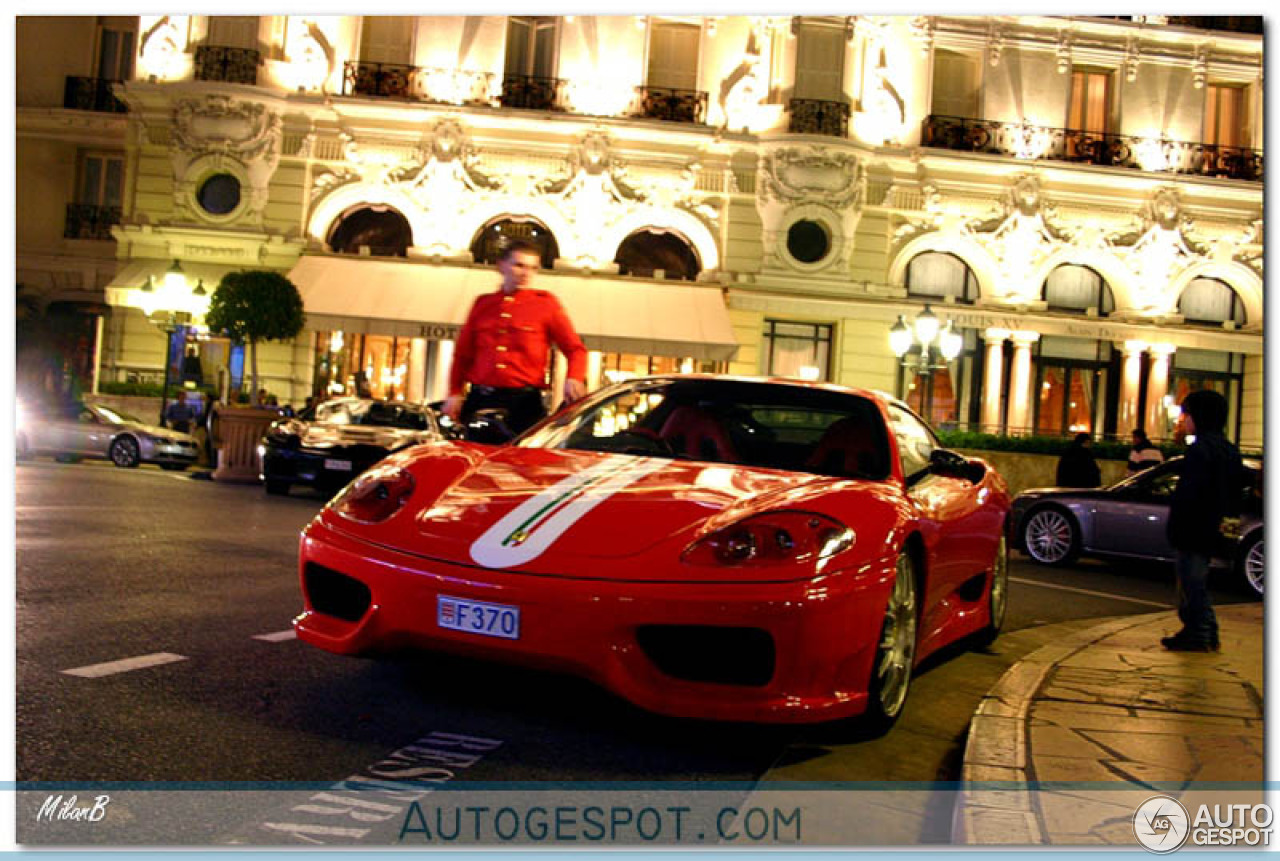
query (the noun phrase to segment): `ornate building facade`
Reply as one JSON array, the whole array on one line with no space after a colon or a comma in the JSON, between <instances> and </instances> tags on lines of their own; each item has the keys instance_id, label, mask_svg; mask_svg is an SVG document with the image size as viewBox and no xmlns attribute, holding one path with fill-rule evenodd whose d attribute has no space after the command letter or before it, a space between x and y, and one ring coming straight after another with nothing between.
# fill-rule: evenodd
<instances>
[{"instance_id":1,"label":"ornate building facade","mask_svg":"<svg viewBox=\"0 0 1280 861\"><path fill-rule=\"evenodd\" d=\"M497 286L490 264L508 237L529 237L543 249L542 285L560 295L591 351L591 387L637 373L700 370L802 377L898 392L939 425L1019 433L1168 434L1171 404L1192 388L1217 387L1232 403L1231 432L1245 445L1261 447L1263 391L1263 38L1238 21L1032 17L502 17L148 17L18 19L19 283L51 296L65 289L56 272L79 266L85 293L96 292L93 384L162 375L167 336L147 318L166 273L176 268L207 293L228 270L263 267L286 272L303 293L308 329L292 343L263 350L268 387L284 401L349 390L362 372L379 395L429 401L442 396L454 336L474 296ZM221 366L238 378L238 350L200 330L198 301L168 340L169 362L198 351L207 376ZM954 359L917 346L897 357L888 331L929 309L954 342ZM99 77L73 87L74 61L50 62L42 43L78 51ZM87 240L70 222L91 197L108 210ZM60 201L69 206L60 238L47 236Z\"/></svg>"}]
</instances>

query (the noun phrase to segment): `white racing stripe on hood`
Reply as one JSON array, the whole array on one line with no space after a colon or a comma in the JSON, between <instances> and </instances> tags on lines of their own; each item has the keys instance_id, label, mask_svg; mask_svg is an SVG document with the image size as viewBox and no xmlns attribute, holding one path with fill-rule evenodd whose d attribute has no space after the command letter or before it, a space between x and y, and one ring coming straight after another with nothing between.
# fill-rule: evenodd
<instances>
[{"instance_id":1,"label":"white racing stripe on hood","mask_svg":"<svg viewBox=\"0 0 1280 861\"><path fill-rule=\"evenodd\" d=\"M475 562L488 568L507 568L525 563L539 556L567 530L591 510L625 487L666 465L665 459L614 455L541 491L511 511L471 544L470 555Z\"/></svg>"}]
</instances>

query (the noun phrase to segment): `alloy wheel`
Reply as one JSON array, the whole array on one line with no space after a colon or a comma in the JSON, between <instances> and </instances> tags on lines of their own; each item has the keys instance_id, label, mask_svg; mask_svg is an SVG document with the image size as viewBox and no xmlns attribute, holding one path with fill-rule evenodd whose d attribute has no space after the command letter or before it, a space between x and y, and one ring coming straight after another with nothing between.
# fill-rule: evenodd
<instances>
[{"instance_id":1,"label":"alloy wheel","mask_svg":"<svg viewBox=\"0 0 1280 861\"><path fill-rule=\"evenodd\" d=\"M1259 596L1263 596L1264 590L1265 560L1264 551L1264 540L1260 538L1248 549L1243 561L1243 572L1247 583Z\"/></svg>"},{"instance_id":2,"label":"alloy wheel","mask_svg":"<svg viewBox=\"0 0 1280 861\"><path fill-rule=\"evenodd\" d=\"M1075 527L1064 513L1052 508L1035 512L1029 519L1024 528L1024 543L1028 553L1037 561L1048 564L1056 564L1062 562L1071 554L1075 540Z\"/></svg>"},{"instance_id":3,"label":"alloy wheel","mask_svg":"<svg viewBox=\"0 0 1280 861\"><path fill-rule=\"evenodd\" d=\"M914 662L917 634L917 619L914 570L909 555L905 552L899 556L893 589L886 607L876 670L877 684L881 710L886 717L894 717L900 712L906 698Z\"/></svg>"}]
</instances>

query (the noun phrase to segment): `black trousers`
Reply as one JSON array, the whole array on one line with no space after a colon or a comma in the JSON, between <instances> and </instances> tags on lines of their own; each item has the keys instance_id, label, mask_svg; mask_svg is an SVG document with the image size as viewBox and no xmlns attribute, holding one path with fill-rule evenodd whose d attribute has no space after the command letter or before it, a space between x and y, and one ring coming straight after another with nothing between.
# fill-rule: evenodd
<instances>
[{"instance_id":1,"label":"black trousers","mask_svg":"<svg viewBox=\"0 0 1280 861\"><path fill-rule=\"evenodd\" d=\"M461 418L464 423L469 421L479 409L499 409L507 412L505 423L510 430L517 435L535 424L547 415L542 389L532 386L513 388L506 388L472 385L462 407Z\"/></svg>"}]
</instances>

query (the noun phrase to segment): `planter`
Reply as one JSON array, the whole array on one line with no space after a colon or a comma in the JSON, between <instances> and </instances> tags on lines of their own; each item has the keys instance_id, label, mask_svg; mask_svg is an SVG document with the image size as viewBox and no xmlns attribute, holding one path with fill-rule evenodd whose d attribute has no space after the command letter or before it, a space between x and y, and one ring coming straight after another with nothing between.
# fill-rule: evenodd
<instances>
[{"instance_id":1,"label":"planter","mask_svg":"<svg viewBox=\"0 0 1280 861\"><path fill-rule=\"evenodd\" d=\"M217 454L217 465L212 476L214 480L243 483L257 483L259 479L259 467L257 446L271 423L279 418L279 410L271 408L232 407L219 407L214 424L214 444Z\"/></svg>"}]
</instances>

